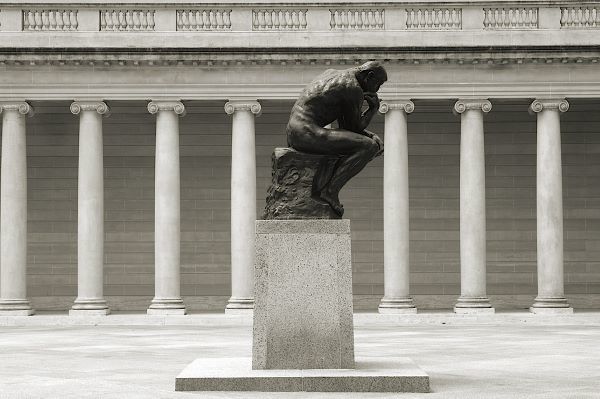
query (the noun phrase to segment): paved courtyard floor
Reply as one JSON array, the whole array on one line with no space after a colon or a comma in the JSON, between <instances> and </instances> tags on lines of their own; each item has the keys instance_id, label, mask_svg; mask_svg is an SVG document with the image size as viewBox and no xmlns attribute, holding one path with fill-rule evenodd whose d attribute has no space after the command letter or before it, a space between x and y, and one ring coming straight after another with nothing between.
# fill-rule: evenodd
<instances>
[{"instance_id":1,"label":"paved courtyard floor","mask_svg":"<svg viewBox=\"0 0 600 399\"><path fill-rule=\"evenodd\" d=\"M0 321L0 398L315 398L479 398L600 398L600 317L597 312L574 318L560 317L558 325L528 316L459 319L452 315L419 315L407 318L379 318L375 315L356 315L355 340L356 354L374 356L408 356L430 375L432 394L411 394L237 393L233 392L209 393L174 393L174 378L185 366L198 357L209 358L251 356L251 325L247 319L232 318L222 315L192 315L180 322L163 323L143 322L143 316L109 316L114 326L106 323L71 322L68 316L35 316L24 322Z\"/></svg>"}]
</instances>

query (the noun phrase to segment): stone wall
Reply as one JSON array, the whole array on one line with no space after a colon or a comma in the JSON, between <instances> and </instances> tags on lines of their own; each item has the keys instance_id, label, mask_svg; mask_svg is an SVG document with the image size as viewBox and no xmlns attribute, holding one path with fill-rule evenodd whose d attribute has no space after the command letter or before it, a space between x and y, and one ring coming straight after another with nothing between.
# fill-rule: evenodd
<instances>
[{"instance_id":1,"label":"stone wall","mask_svg":"<svg viewBox=\"0 0 600 399\"><path fill-rule=\"evenodd\" d=\"M460 118L451 113L453 101L415 101L415 112L408 117L411 217L411 289L418 307L449 308L459 295L459 160ZM105 187L106 245L105 293L112 309L145 309L153 295L154 163L154 117L146 112L146 102L109 102L113 112L105 121ZM495 108L485 116L488 249L488 292L495 307L529 307L536 292L535 211L535 117L527 113L528 101L492 102ZM181 120L182 212L182 296L191 309L223 309L230 293L229 238L229 192L231 120L223 111L223 102L186 102L188 115ZM36 309L67 309L76 295L77 159L78 118L68 112L68 102L34 103L38 114L28 120L29 224L28 292ZM600 120L597 101L572 100L570 111L563 115L563 170L564 178L566 295L575 307L600 307ZM354 290L357 309L375 309L383 293L382 159L377 159L344 189L341 196L348 218L352 219ZM284 129L291 103L263 102L263 115L257 119L258 210L261 215L270 175L270 157L273 147L285 145ZM383 119L380 115L371 127L375 132L383 132Z\"/></svg>"}]
</instances>

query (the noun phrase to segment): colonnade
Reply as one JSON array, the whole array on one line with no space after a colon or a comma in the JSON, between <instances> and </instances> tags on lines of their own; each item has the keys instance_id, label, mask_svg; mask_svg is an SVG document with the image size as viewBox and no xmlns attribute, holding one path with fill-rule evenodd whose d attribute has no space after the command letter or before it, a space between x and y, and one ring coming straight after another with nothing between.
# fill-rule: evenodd
<instances>
[{"instance_id":1,"label":"colonnade","mask_svg":"<svg viewBox=\"0 0 600 399\"><path fill-rule=\"evenodd\" d=\"M3 115L0 199L0 315L29 315L34 312L26 296L27 211L26 116L33 116L33 108L26 101L0 102L0 111ZM568 103L563 99L535 99L529 109L537 115L537 247L538 294L530 309L533 313L563 313L572 311L564 295L561 146L559 113L568 111ZM484 114L491 111L493 105L486 99L459 99L453 109L461 117L460 174L460 242L461 292L454 309L457 313L494 312L486 293L486 248ZM103 315L110 312L103 295L104 205L102 119L110 114L108 105L101 100L72 102L70 110L80 118L78 193L78 295L69 313ZM148 309L149 314L186 314L186 309L180 293L180 195L179 118L185 116L185 105L179 101L156 100L148 103L148 111L156 116L155 203L155 295ZM384 295L379 306L380 313L413 313L417 311L410 293L407 115L415 109L410 100L383 101L380 110L385 116L384 192ZM255 118L262 111L259 101L231 101L225 103L225 112L232 116L231 219L231 257L232 293L225 312L247 312L253 309L254 227L256 216Z\"/></svg>"}]
</instances>

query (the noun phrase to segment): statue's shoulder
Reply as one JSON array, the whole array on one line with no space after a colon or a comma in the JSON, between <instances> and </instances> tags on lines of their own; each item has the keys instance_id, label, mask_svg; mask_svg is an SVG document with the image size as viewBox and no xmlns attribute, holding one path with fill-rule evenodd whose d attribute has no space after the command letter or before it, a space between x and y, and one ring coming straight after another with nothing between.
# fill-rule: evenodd
<instances>
[{"instance_id":1,"label":"statue's shoulder","mask_svg":"<svg viewBox=\"0 0 600 399\"><path fill-rule=\"evenodd\" d=\"M313 93L350 92L362 92L360 86L356 78L355 72L351 69L347 70L342 70L328 69L316 78L309 86L311 92Z\"/></svg>"}]
</instances>

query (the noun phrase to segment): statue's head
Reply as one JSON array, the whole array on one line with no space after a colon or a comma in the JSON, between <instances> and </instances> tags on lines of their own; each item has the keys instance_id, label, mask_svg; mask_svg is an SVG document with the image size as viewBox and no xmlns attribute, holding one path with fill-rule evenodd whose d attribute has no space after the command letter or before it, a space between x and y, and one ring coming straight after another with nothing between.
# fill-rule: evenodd
<instances>
[{"instance_id":1,"label":"statue's head","mask_svg":"<svg viewBox=\"0 0 600 399\"><path fill-rule=\"evenodd\" d=\"M385 69L379 62L375 61L370 61L363 64L357 68L356 77L360 85L364 92L368 92L373 93L377 92L382 84L387 81L387 74Z\"/></svg>"}]
</instances>

